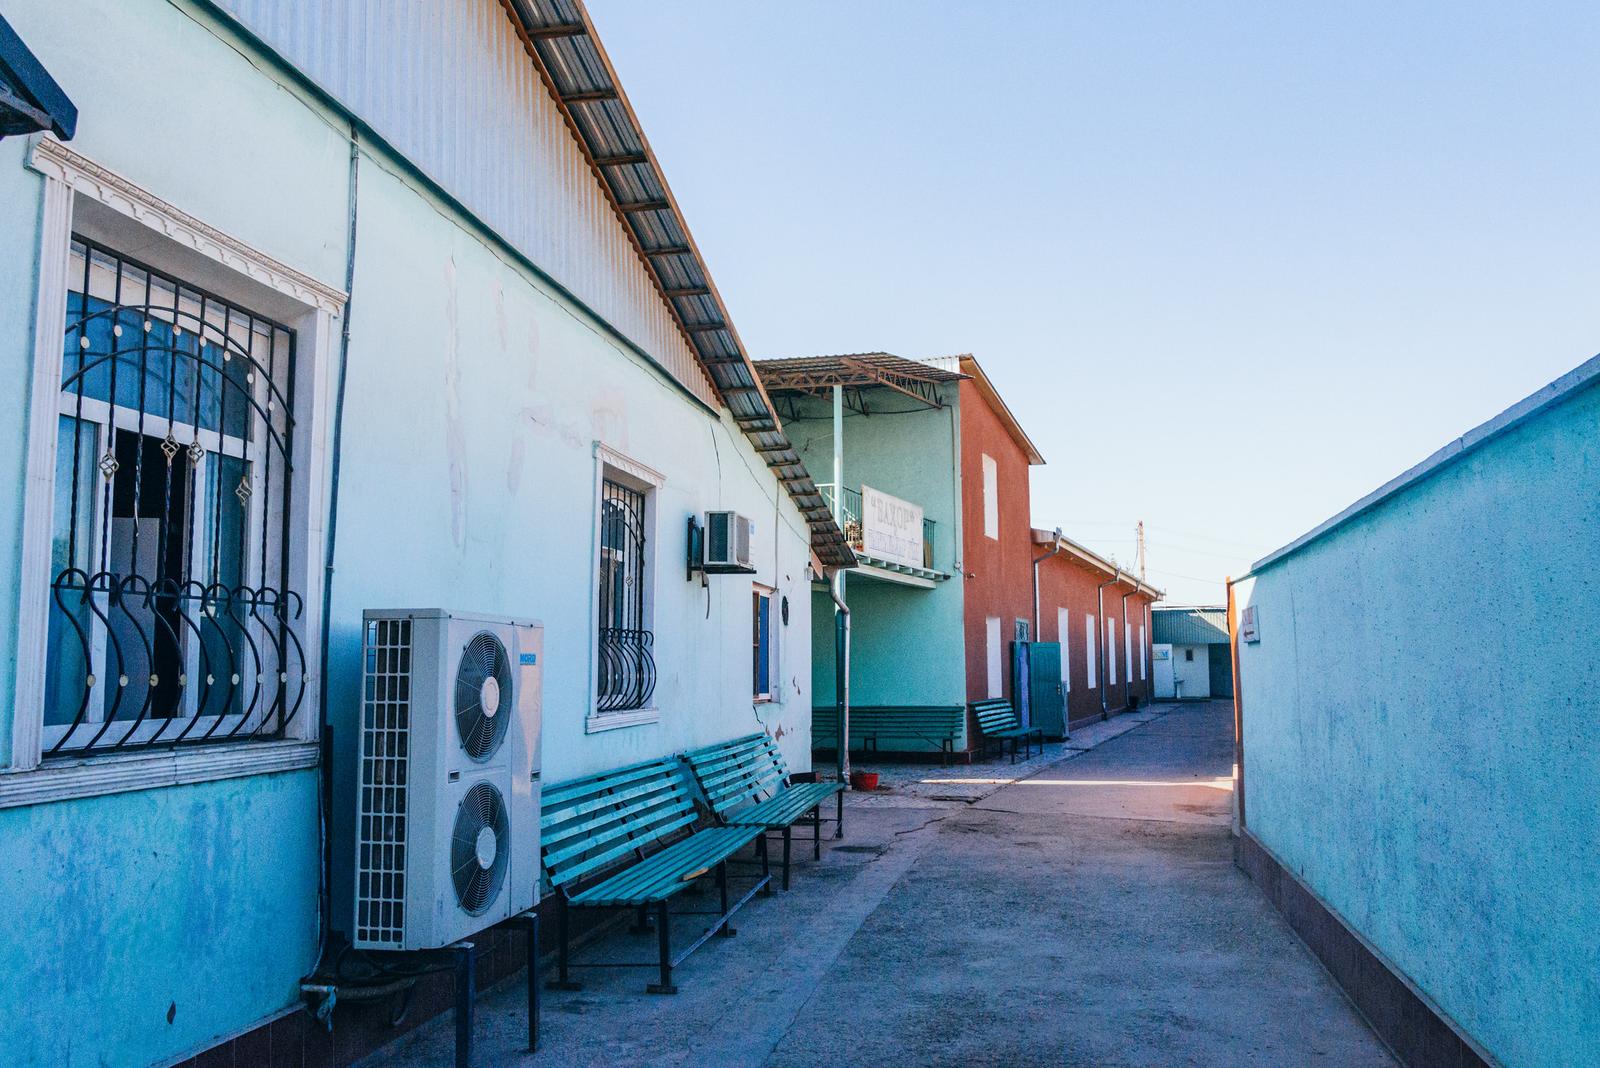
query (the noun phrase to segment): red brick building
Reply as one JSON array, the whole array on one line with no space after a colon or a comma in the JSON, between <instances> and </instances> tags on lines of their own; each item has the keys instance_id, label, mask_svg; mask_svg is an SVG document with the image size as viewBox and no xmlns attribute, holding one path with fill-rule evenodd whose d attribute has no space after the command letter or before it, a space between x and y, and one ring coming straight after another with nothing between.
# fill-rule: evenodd
<instances>
[{"instance_id":1,"label":"red brick building","mask_svg":"<svg viewBox=\"0 0 1600 1068\"><path fill-rule=\"evenodd\" d=\"M959 459L964 490L962 502L964 623L969 702L1002 696L1017 704L1013 643L1033 637L1031 564L1030 467L1045 462L972 356L948 358L966 378L960 382Z\"/></svg>"},{"instance_id":2,"label":"red brick building","mask_svg":"<svg viewBox=\"0 0 1600 1068\"><path fill-rule=\"evenodd\" d=\"M974 357L965 355L927 361L968 377L961 381L959 450L962 481L964 619L968 701L1004 697L1020 708L1047 700L1040 678L1031 679L1029 701L1018 700L1017 681L1051 668L1045 649L1030 650L1031 665L1021 665L1015 642L1060 643L1060 689L1067 723L1080 723L1150 701L1152 690L1150 606L1162 593L1078 543L1032 528L1029 468L1045 462ZM1053 734L1053 713L1029 707L1030 718ZM1035 561L1038 569L1038 599L1035 603Z\"/></svg>"},{"instance_id":3,"label":"red brick building","mask_svg":"<svg viewBox=\"0 0 1600 1068\"><path fill-rule=\"evenodd\" d=\"M1151 606L1162 593L1110 561L1059 534L1035 529L1030 535L1038 565L1039 609L1036 636L1039 641L1060 643L1063 693L1069 727L1127 709L1132 703L1148 703L1153 693Z\"/></svg>"}]
</instances>

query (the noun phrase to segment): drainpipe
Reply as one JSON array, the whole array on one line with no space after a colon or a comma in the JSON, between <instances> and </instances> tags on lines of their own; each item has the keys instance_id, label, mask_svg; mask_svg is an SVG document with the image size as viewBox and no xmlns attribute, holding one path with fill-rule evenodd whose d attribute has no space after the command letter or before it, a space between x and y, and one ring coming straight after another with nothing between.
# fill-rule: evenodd
<instances>
[{"instance_id":1,"label":"drainpipe","mask_svg":"<svg viewBox=\"0 0 1600 1068\"><path fill-rule=\"evenodd\" d=\"M1062 530L1058 527L1054 530L1051 551L1033 559L1033 582L1034 634L1036 641L1042 629L1041 614L1039 574L1040 564L1058 554L1061 548ZM1058 634L1058 640L1063 640Z\"/></svg>"},{"instance_id":2,"label":"drainpipe","mask_svg":"<svg viewBox=\"0 0 1600 1068\"><path fill-rule=\"evenodd\" d=\"M849 727L850 610L845 599L845 570L837 569L831 577L829 587L836 611L835 634L837 729L837 771L840 783L848 783L850 770L848 753ZM832 389L834 496L837 520L843 530L845 507L843 476L843 396L841 386L835 385Z\"/></svg>"},{"instance_id":3,"label":"drainpipe","mask_svg":"<svg viewBox=\"0 0 1600 1068\"><path fill-rule=\"evenodd\" d=\"M1133 588L1121 597L1122 617L1124 625L1124 658L1126 662L1124 670L1125 709L1128 705L1131 695L1132 666L1133 662L1131 641L1127 638L1131 632L1131 623L1127 614L1126 604L1127 598L1135 594L1138 588L1136 583Z\"/></svg>"},{"instance_id":4,"label":"drainpipe","mask_svg":"<svg viewBox=\"0 0 1600 1068\"><path fill-rule=\"evenodd\" d=\"M1100 691L1103 720L1108 719L1109 715L1106 687L1106 667L1108 660L1105 644L1103 591L1108 586L1120 583L1120 568L1117 568L1112 580L1100 584L1097 588L1097 627L1099 638L1097 643L1100 647L1099 663Z\"/></svg>"},{"instance_id":5,"label":"drainpipe","mask_svg":"<svg viewBox=\"0 0 1600 1068\"><path fill-rule=\"evenodd\" d=\"M850 770L848 751L850 672L851 614L844 597L844 570L839 568L831 577L829 588L836 610L836 624L835 633L837 729L837 772L841 783L848 783Z\"/></svg>"}]
</instances>

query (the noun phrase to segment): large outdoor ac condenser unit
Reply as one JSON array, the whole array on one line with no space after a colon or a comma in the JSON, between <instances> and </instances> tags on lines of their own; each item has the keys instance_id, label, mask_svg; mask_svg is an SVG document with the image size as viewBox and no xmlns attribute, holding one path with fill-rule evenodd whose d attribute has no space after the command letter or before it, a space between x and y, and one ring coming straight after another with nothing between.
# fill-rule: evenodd
<instances>
[{"instance_id":1,"label":"large outdoor ac condenser unit","mask_svg":"<svg viewBox=\"0 0 1600 1068\"><path fill-rule=\"evenodd\" d=\"M498 617L431 609L365 611L352 942L357 948L409 950L441 948L536 905L539 856L539 748L541 713L542 626Z\"/></svg>"}]
</instances>

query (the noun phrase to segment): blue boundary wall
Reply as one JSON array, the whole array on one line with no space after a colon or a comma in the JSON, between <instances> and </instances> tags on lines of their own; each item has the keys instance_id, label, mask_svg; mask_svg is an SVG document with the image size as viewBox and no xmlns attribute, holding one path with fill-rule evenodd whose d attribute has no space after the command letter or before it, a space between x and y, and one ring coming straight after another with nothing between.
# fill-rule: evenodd
<instances>
[{"instance_id":1,"label":"blue boundary wall","mask_svg":"<svg viewBox=\"0 0 1600 1068\"><path fill-rule=\"evenodd\" d=\"M1254 610L1258 641L1239 641L1245 829L1487 1058L1510 1065L1600 1064L1600 849L1600 662L1589 634L1600 615L1600 360L1599 356L1444 449L1293 544L1259 562L1234 588L1236 611Z\"/></svg>"}]
</instances>

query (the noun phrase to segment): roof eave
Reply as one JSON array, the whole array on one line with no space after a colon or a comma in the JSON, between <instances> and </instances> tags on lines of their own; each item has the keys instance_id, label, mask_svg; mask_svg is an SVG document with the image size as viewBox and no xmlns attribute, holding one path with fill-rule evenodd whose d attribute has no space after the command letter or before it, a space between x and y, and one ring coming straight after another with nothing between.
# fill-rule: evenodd
<instances>
[{"instance_id":1,"label":"roof eave","mask_svg":"<svg viewBox=\"0 0 1600 1068\"><path fill-rule=\"evenodd\" d=\"M994 385L973 355L964 352L957 357L963 372L969 376L986 401L999 417L1014 441L1026 455L1030 466L1044 465L1045 461L1001 396Z\"/></svg>"},{"instance_id":2,"label":"roof eave","mask_svg":"<svg viewBox=\"0 0 1600 1068\"><path fill-rule=\"evenodd\" d=\"M567 19L539 0L500 0L616 215L686 343L695 353L704 374L737 424L768 465L788 467L792 474L781 481L809 525L812 548L822 563L836 567L855 567L856 557L782 429L781 423L741 340L661 168L581 0L568 0L578 19ZM623 156L603 156L597 152L595 127L574 109L593 104L614 104L622 113L606 112L608 121L622 120L638 149ZM592 82L562 89L552 65L557 48L581 39L589 41L602 68ZM616 185L624 181L622 168L644 167L648 182L661 196L641 203L623 202ZM683 240L682 246L646 246L643 237L645 216L666 217ZM673 289L664 278L658 259L674 257L693 283L688 289ZM629 172L637 185L639 172Z\"/></svg>"}]
</instances>

